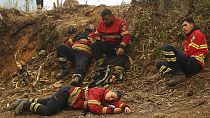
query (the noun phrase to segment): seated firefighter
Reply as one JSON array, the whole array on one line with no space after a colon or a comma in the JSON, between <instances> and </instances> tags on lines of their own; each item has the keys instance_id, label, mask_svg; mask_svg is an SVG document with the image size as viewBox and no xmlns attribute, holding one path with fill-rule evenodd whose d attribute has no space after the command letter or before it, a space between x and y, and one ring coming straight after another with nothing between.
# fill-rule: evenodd
<instances>
[{"instance_id":1,"label":"seated firefighter","mask_svg":"<svg viewBox=\"0 0 210 118\"><path fill-rule=\"evenodd\" d=\"M48 98L42 99L38 98L30 99L16 99L15 102L10 105L10 110L15 110L15 114L17 115L22 114L27 112L31 112L44 116L49 116L57 113L63 110L68 108L76 110L85 110L86 113L89 112L100 115L101 114L110 114L123 113L121 112L127 113L131 113L130 107L125 103L120 101L119 101L122 95L121 91L117 90L108 90L101 88L96 87L92 88L83 88L72 86L67 86L60 88L54 95Z\"/></svg>"},{"instance_id":2,"label":"seated firefighter","mask_svg":"<svg viewBox=\"0 0 210 118\"><path fill-rule=\"evenodd\" d=\"M170 87L178 84L185 81L187 76L188 77L189 77L196 74L204 68L204 61L205 57L208 52L208 48L205 35L201 32L200 28L196 25L195 24L193 18L190 17L186 18L182 21L182 28L186 36L186 39L184 43L184 52L182 52L174 47L170 45L166 45L162 48L166 61L158 62L156 66L163 75L170 75L170 81L166 82L166 85ZM180 74L179 71L183 72L185 74Z\"/></svg>"},{"instance_id":3,"label":"seated firefighter","mask_svg":"<svg viewBox=\"0 0 210 118\"><path fill-rule=\"evenodd\" d=\"M102 21L100 21L96 30L96 36L97 34L96 40L92 45L91 47L93 55L96 61L97 70L103 69L107 64L107 60L104 55L112 56L117 57L116 60L116 62L114 66L114 76L116 77L116 81L121 82L123 81L123 76L125 65L128 60L128 45L131 39L130 35L128 31L128 27L127 23L123 20L114 15L113 15L112 11L108 9L104 9L101 13Z\"/></svg>"},{"instance_id":4,"label":"seated firefighter","mask_svg":"<svg viewBox=\"0 0 210 118\"><path fill-rule=\"evenodd\" d=\"M84 79L84 77L87 71L92 59L91 50L90 45L91 45L93 41L94 35L95 30L93 25L89 25L85 30L85 32L79 33L74 36L68 40L65 44L62 44L57 47L57 55L58 63L60 67L60 69L56 76L57 79L63 78L66 75L68 71L67 60L68 60L74 64L75 66L75 71L72 77L73 78L71 82L73 86L80 86Z\"/></svg>"}]
</instances>

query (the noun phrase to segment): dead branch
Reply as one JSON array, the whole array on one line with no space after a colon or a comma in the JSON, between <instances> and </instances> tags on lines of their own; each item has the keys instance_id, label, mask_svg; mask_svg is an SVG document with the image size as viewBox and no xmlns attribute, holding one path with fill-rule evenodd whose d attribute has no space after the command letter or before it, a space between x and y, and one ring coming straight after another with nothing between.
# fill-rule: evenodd
<instances>
[{"instance_id":1,"label":"dead branch","mask_svg":"<svg viewBox=\"0 0 210 118\"><path fill-rule=\"evenodd\" d=\"M6 71L7 70L5 70L1 73L0 78L2 78L4 74Z\"/></svg>"},{"instance_id":2,"label":"dead branch","mask_svg":"<svg viewBox=\"0 0 210 118\"><path fill-rule=\"evenodd\" d=\"M50 56L54 54L56 52L51 52L51 53L47 55L46 61L48 61Z\"/></svg>"},{"instance_id":3,"label":"dead branch","mask_svg":"<svg viewBox=\"0 0 210 118\"><path fill-rule=\"evenodd\" d=\"M43 63L42 65L39 66L41 67L39 67L37 75L36 80L32 85L34 87L35 87L37 83L40 79L40 75Z\"/></svg>"},{"instance_id":4,"label":"dead branch","mask_svg":"<svg viewBox=\"0 0 210 118\"><path fill-rule=\"evenodd\" d=\"M21 63L17 61L17 54L19 53L19 49L15 54L15 59L16 65L21 71L23 68Z\"/></svg>"}]
</instances>

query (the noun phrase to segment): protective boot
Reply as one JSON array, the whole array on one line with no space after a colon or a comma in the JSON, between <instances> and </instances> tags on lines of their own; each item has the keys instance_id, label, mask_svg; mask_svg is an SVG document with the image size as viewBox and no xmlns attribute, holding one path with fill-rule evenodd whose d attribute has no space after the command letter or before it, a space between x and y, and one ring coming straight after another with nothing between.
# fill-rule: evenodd
<instances>
[{"instance_id":1,"label":"protective boot","mask_svg":"<svg viewBox=\"0 0 210 118\"><path fill-rule=\"evenodd\" d=\"M173 76L170 78L172 79L167 82L166 83L167 86L170 87L176 86L176 85L186 81L187 79L184 74L178 74Z\"/></svg>"},{"instance_id":2,"label":"protective boot","mask_svg":"<svg viewBox=\"0 0 210 118\"><path fill-rule=\"evenodd\" d=\"M120 66L115 66L114 69L113 75L115 76L116 82L122 83L123 81L124 72L124 68ZM113 81L115 81L114 79Z\"/></svg>"},{"instance_id":3,"label":"protective boot","mask_svg":"<svg viewBox=\"0 0 210 118\"><path fill-rule=\"evenodd\" d=\"M103 58L102 58L96 61L96 71L99 71L105 69L107 65L106 60Z\"/></svg>"},{"instance_id":4,"label":"protective boot","mask_svg":"<svg viewBox=\"0 0 210 118\"><path fill-rule=\"evenodd\" d=\"M29 100L23 99L25 100L21 100L21 101L17 107L15 109L15 115L19 115L23 113L24 112L23 105Z\"/></svg>"},{"instance_id":5,"label":"protective boot","mask_svg":"<svg viewBox=\"0 0 210 118\"><path fill-rule=\"evenodd\" d=\"M15 109L20 103L22 99L15 99L15 101L11 104L9 109L11 110L15 110Z\"/></svg>"},{"instance_id":6,"label":"protective boot","mask_svg":"<svg viewBox=\"0 0 210 118\"><path fill-rule=\"evenodd\" d=\"M56 79L60 79L64 77L67 73L68 72L67 67L67 59L63 57L59 57L58 60L59 67L59 71L56 76Z\"/></svg>"},{"instance_id":7,"label":"protective boot","mask_svg":"<svg viewBox=\"0 0 210 118\"><path fill-rule=\"evenodd\" d=\"M82 78L81 74L73 74L71 82L70 81L71 86L75 86L80 87L84 79L85 78Z\"/></svg>"},{"instance_id":8,"label":"protective boot","mask_svg":"<svg viewBox=\"0 0 210 118\"><path fill-rule=\"evenodd\" d=\"M11 110L15 110L16 108L21 102L21 101L25 100L23 101L28 101L28 99L20 99L19 98L15 99L15 101L10 105L9 109Z\"/></svg>"}]
</instances>

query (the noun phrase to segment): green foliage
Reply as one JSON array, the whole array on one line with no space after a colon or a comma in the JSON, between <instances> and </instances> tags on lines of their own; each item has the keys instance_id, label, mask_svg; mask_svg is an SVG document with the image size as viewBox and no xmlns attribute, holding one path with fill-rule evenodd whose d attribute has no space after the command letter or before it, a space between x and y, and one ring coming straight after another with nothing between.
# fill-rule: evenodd
<instances>
[{"instance_id":1,"label":"green foliage","mask_svg":"<svg viewBox=\"0 0 210 118\"><path fill-rule=\"evenodd\" d=\"M195 3L194 7L196 8L193 10L195 13L195 15L200 15L207 18L208 17L210 16L210 0L197 0Z\"/></svg>"}]
</instances>

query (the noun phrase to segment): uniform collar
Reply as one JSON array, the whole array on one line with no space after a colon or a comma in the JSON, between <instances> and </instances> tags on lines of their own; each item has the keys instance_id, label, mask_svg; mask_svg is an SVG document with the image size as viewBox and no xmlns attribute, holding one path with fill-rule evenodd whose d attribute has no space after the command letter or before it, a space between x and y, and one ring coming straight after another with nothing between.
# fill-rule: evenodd
<instances>
[{"instance_id":1,"label":"uniform collar","mask_svg":"<svg viewBox=\"0 0 210 118\"><path fill-rule=\"evenodd\" d=\"M186 33L186 36L190 36L191 35L193 31L202 29L198 26L196 24L191 31L191 33L190 31L187 35Z\"/></svg>"}]
</instances>

